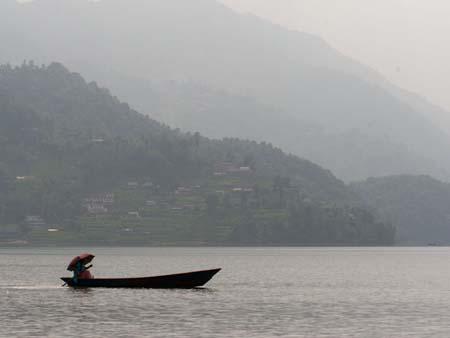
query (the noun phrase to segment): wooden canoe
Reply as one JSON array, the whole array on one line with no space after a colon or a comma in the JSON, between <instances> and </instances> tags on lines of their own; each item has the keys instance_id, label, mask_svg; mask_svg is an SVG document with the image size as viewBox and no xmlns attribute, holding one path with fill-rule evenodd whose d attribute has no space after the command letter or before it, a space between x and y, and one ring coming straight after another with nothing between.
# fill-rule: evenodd
<instances>
[{"instance_id":1,"label":"wooden canoe","mask_svg":"<svg viewBox=\"0 0 450 338\"><path fill-rule=\"evenodd\" d=\"M79 279L76 284L71 277L66 277L60 278L70 287L93 288L145 288L168 289L189 289L205 285L214 275L218 273L221 269L214 269L210 270L199 271L177 274L135 278L105 278L83 279Z\"/></svg>"}]
</instances>

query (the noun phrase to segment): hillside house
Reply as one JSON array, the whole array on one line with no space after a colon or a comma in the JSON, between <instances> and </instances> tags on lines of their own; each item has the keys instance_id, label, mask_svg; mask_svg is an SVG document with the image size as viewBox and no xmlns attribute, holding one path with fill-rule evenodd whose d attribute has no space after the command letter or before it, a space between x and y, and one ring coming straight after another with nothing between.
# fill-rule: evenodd
<instances>
[{"instance_id":1,"label":"hillside house","mask_svg":"<svg viewBox=\"0 0 450 338\"><path fill-rule=\"evenodd\" d=\"M35 215L28 215L30 216L26 216L24 221L26 225L35 228L41 228L46 226L47 225L46 223L41 216Z\"/></svg>"},{"instance_id":2,"label":"hillside house","mask_svg":"<svg viewBox=\"0 0 450 338\"><path fill-rule=\"evenodd\" d=\"M231 173L238 171L238 167L236 166L231 162L219 162L221 163L216 163L214 166L214 176L224 176Z\"/></svg>"},{"instance_id":3,"label":"hillside house","mask_svg":"<svg viewBox=\"0 0 450 338\"><path fill-rule=\"evenodd\" d=\"M134 217L136 218L140 218L140 214L139 211L130 211L129 213L128 211L128 216Z\"/></svg>"},{"instance_id":4,"label":"hillside house","mask_svg":"<svg viewBox=\"0 0 450 338\"><path fill-rule=\"evenodd\" d=\"M156 207L157 205L156 201L152 200L147 200L145 203L146 206L149 207Z\"/></svg>"},{"instance_id":5,"label":"hillside house","mask_svg":"<svg viewBox=\"0 0 450 338\"><path fill-rule=\"evenodd\" d=\"M106 194L93 195L88 197L83 200L82 205L87 211L90 214L105 214L109 212L108 208L114 204L115 198L114 193L104 193Z\"/></svg>"},{"instance_id":6,"label":"hillside house","mask_svg":"<svg viewBox=\"0 0 450 338\"><path fill-rule=\"evenodd\" d=\"M92 141L92 143L103 143L106 141L102 138L94 138L90 141Z\"/></svg>"},{"instance_id":7,"label":"hillside house","mask_svg":"<svg viewBox=\"0 0 450 338\"><path fill-rule=\"evenodd\" d=\"M143 188L150 189L154 187L154 184L151 182L145 182L142 186Z\"/></svg>"},{"instance_id":8,"label":"hillside house","mask_svg":"<svg viewBox=\"0 0 450 338\"><path fill-rule=\"evenodd\" d=\"M242 166L244 167L239 167L237 171L237 173L242 174L251 174L253 171L250 167L246 166Z\"/></svg>"},{"instance_id":9,"label":"hillside house","mask_svg":"<svg viewBox=\"0 0 450 338\"><path fill-rule=\"evenodd\" d=\"M34 180L35 177L33 176L17 176L16 179L16 181L21 182L25 182Z\"/></svg>"},{"instance_id":10,"label":"hillside house","mask_svg":"<svg viewBox=\"0 0 450 338\"><path fill-rule=\"evenodd\" d=\"M95 215L104 214L108 213L108 208L107 208L102 204L90 204L86 206L86 208L88 213L91 214Z\"/></svg>"},{"instance_id":11,"label":"hillside house","mask_svg":"<svg viewBox=\"0 0 450 338\"><path fill-rule=\"evenodd\" d=\"M127 183L128 188L135 189L139 187L139 183L134 181L131 181Z\"/></svg>"},{"instance_id":12,"label":"hillside house","mask_svg":"<svg viewBox=\"0 0 450 338\"><path fill-rule=\"evenodd\" d=\"M188 187L178 187L175 191L175 195L182 195L186 196L187 195L191 195L192 193L192 189Z\"/></svg>"},{"instance_id":13,"label":"hillside house","mask_svg":"<svg viewBox=\"0 0 450 338\"><path fill-rule=\"evenodd\" d=\"M85 198L83 201L85 205L93 204L112 205L114 204L114 199L115 197L113 193L107 193L105 194L95 195Z\"/></svg>"}]
</instances>

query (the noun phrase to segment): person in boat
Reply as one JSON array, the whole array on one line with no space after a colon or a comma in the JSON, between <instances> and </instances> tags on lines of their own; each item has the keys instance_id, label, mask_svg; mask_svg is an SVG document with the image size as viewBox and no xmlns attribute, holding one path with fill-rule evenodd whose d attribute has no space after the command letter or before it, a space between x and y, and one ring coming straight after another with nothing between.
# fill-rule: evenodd
<instances>
[{"instance_id":1,"label":"person in boat","mask_svg":"<svg viewBox=\"0 0 450 338\"><path fill-rule=\"evenodd\" d=\"M93 277L89 270L93 265L92 264L88 266L85 265L82 260L79 260L76 264L74 269L73 272L74 273L73 278L74 282L77 283L79 279L92 279Z\"/></svg>"}]
</instances>

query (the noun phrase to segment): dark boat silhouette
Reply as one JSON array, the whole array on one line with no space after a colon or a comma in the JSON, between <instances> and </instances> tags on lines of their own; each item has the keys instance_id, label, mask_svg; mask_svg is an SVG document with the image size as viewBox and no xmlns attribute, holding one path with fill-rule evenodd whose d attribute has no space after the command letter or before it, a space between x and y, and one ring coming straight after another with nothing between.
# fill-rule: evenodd
<instances>
[{"instance_id":1,"label":"dark boat silhouette","mask_svg":"<svg viewBox=\"0 0 450 338\"><path fill-rule=\"evenodd\" d=\"M207 270L176 274L135 278L106 278L78 279L76 284L71 277L65 277L61 278L69 287L94 288L144 288L167 289L189 289L203 286L215 275L222 269L213 269L211 270Z\"/></svg>"}]
</instances>

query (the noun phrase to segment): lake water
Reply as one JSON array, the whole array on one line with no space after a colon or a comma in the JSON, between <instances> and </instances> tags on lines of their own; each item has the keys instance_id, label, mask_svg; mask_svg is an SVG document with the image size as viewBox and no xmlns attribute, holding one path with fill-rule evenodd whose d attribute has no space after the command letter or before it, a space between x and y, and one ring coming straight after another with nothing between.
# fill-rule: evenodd
<instances>
[{"instance_id":1,"label":"lake water","mask_svg":"<svg viewBox=\"0 0 450 338\"><path fill-rule=\"evenodd\" d=\"M96 256L93 271L97 277L141 276L222 267L222 271L202 290L153 290L97 289L75 290L62 286L59 277L69 275L65 267L72 257L85 250L74 248L46 249L0 249L0 337L334 337L450 337L450 249L446 248L89 248Z\"/></svg>"}]
</instances>

